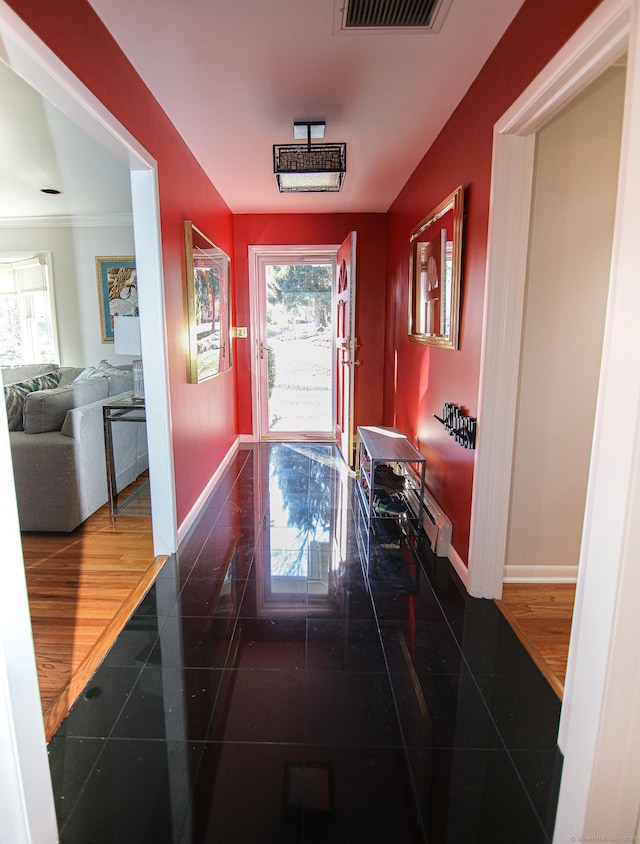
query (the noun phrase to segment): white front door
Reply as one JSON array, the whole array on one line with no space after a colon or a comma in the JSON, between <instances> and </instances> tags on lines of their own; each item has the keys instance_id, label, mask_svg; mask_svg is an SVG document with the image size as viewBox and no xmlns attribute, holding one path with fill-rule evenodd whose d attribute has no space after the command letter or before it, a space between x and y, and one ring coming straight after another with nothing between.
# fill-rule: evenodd
<instances>
[{"instance_id":1,"label":"white front door","mask_svg":"<svg viewBox=\"0 0 640 844\"><path fill-rule=\"evenodd\" d=\"M333 295L336 247L280 247L277 251L258 254L255 266L255 353L254 380L257 394L254 406L259 439L306 439L325 440L333 437L334 396L335 373L334 368Z\"/></svg>"}]
</instances>

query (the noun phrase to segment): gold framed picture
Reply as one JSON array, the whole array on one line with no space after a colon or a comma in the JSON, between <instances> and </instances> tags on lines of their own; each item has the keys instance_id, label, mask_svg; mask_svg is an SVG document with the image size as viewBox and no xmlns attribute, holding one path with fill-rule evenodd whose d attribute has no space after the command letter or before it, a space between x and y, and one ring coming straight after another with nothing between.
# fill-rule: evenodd
<instances>
[{"instance_id":1,"label":"gold framed picture","mask_svg":"<svg viewBox=\"0 0 640 844\"><path fill-rule=\"evenodd\" d=\"M199 383L231 368L232 364L230 327L231 323L230 292L230 258L190 221L185 221L184 225L187 277L187 296L189 331L189 379L191 383Z\"/></svg>"}]
</instances>

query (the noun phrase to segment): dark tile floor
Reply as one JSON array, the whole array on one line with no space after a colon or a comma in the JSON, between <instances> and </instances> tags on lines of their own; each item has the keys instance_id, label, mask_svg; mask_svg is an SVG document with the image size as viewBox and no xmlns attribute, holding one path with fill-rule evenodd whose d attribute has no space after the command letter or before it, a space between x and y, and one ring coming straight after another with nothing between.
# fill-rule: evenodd
<instances>
[{"instance_id":1,"label":"dark tile floor","mask_svg":"<svg viewBox=\"0 0 640 844\"><path fill-rule=\"evenodd\" d=\"M562 758L556 746L560 704L493 603L468 597L448 562L419 548L419 564L387 521L370 534L362 530L349 479L329 445L277 444L242 447L176 556L172 557L48 747L62 844L271 844L275 842L483 844L548 842L552 831Z\"/></svg>"}]
</instances>

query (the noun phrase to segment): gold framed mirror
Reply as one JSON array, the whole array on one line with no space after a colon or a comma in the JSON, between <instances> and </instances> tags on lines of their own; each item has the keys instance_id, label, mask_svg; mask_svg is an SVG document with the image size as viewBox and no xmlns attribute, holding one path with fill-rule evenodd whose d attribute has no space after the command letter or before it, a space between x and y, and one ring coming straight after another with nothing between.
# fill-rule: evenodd
<instances>
[{"instance_id":1,"label":"gold framed mirror","mask_svg":"<svg viewBox=\"0 0 640 844\"><path fill-rule=\"evenodd\" d=\"M414 228L410 237L409 298L409 318L408 327L409 339L415 342L450 349L458 349L462 246L464 207L464 186L460 185Z\"/></svg>"},{"instance_id":2,"label":"gold framed mirror","mask_svg":"<svg viewBox=\"0 0 640 844\"><path fill-rule=\"evenodd\" d=\"M188 321L189 335L189 379L191 383L199 383L232 368L231 343L230 258L190 221L184 221L186 261Z\"/></svg>"}]
</instances>

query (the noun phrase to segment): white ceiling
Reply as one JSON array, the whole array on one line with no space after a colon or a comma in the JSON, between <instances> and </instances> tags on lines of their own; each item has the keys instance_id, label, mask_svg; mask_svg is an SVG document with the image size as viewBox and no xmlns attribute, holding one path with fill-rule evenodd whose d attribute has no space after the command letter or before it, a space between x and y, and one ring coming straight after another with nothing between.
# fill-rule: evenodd
<instances>
[{"instance_id":1,"label":"white ceiling","mask_svg":"<svg viewBox=\"0 0 640 844\"><path fill-rule=\"evenodd\" d=\"M0 206L0 218L79 216L80 217L131 214L130 175L126 166L89 137L85 132L39 95L36 91L0 60ZM57 188L63 192L58 196L46 195L40 191L44 188Z\"/></svg>"},{"instance_id":2,"label":"white ceiling","mask_svg":"<svg viewBox=\"0 0 640 844\"><path fill-rule=\"evenodd\" d=\"M524 0L453 0L439 34L381 32L352 34L334 32L335 0L141 0L89 0L187 143L234 213L386 212L472 82ZM47 103L43 102L0 62L0 217L36 215L117 213L130 210L127 170ZM347 175L341 193L281 195L277 192L272 167L272 144L293 142L293 121L326 120L326 141L347 141ZM63 189L61 197L47 197L38 191L47 185Z\"/></svg>"},{"instance_id":3,"label":"white ceiling","mask_svg":"<svg viewBox=\"0 0 640 844\"><path fill-rule=\"evenodd\" d=\"M386 211L470 85L524 0L453 0L439 34L394 33L334 34L334 0L89 0L201 163L233 212L309 212ZM327 141L347 142L347 176L340 194L277 194L272 165L272 144L293 142L293 121L324 118Z\"/></svg>"}]
</instances>

